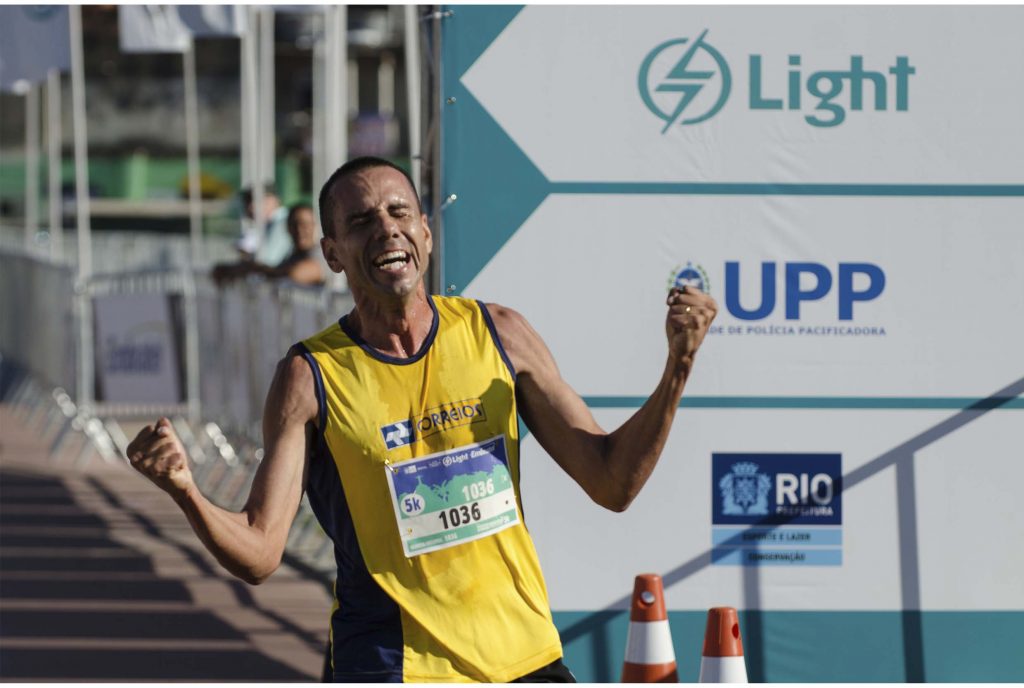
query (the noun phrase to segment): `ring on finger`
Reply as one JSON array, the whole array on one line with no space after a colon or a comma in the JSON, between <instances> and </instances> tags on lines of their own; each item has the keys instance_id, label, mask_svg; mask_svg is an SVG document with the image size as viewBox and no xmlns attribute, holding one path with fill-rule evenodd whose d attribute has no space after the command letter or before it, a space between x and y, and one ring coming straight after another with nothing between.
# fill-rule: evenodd
<instances>
[{"instance_id":1,"label":"ring on finger","mask_svg":"<svg viewBox=\"0 0 1024 688\"><path fill-rule=\"evenodd\" d=\"M687 305L684 312L687 314L690 314L692 310L692 307L688 305Z\"/></svg>"}]
</instances>

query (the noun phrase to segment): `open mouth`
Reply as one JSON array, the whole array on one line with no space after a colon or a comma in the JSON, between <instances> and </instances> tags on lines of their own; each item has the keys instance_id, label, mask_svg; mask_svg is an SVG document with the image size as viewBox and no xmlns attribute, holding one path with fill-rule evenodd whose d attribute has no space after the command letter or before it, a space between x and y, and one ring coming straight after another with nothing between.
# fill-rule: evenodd
<instances>
[{"instance_id":1,"label":"open mouth","mask_svg":"<svg viewBox=\"0 0 1024 688\"><path fill-rule=\"evenodd\" d=\"M373 261L373 266L381 270L388 271L397 271L402 269L410 262L410 257L407 252L399 250L388 251L377 256Z\"/></svg>"}]
</instances>

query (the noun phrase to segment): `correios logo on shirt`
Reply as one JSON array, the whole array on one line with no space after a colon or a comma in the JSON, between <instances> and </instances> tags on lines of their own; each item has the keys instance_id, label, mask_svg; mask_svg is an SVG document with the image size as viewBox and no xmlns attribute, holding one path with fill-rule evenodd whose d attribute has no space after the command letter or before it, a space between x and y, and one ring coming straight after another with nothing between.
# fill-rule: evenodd
<instances>
[{"instance_id":1,"label":"correios logo on shirt","mask_svg":"<svg viewBox=\"0 0 1024 688\"><path fill-rule=\"evenodd\" d=\"M486 413L481 399L473 398L454 402L449 402L427 410L411 418L394 422L381 427L381 433L386 447L389 451L401 446L412 444L422 439L453 428L479 422L486 421Z\"/></svg>"},{"instance_id":2,"label":"correios logo on shirt","mask_svg":"<svg viewBox=\"0 0 1024 688\"><path fill-rule=\"evenodd\" d=\"M387 449L391 450L398 447L413 443L416 440L410 420L403 420L387 425L381 427L381 432Z\"/></svg>"}]
</instances>

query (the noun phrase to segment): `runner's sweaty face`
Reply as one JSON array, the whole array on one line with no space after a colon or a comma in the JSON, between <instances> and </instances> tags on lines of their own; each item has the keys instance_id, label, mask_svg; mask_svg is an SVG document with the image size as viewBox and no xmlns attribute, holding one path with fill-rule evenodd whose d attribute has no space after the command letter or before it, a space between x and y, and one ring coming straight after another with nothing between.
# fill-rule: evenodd
<instances>
[{"instance_id":1,"label":"runner's sweaty face","mask_svg":"<svg viewBox=\"0 0 1024 688\"><path fill-rule=\"evenodd\" d=\"M337 272L343 271L354 294L404 298L416 292L426 271L432 246L432 239L426 216L420 213L418 203L410 184L401 172L386 166L363 169L340 180L333 190L334 215L333 226L321 243L329 266Z\"/></svg>"}]
</instances>

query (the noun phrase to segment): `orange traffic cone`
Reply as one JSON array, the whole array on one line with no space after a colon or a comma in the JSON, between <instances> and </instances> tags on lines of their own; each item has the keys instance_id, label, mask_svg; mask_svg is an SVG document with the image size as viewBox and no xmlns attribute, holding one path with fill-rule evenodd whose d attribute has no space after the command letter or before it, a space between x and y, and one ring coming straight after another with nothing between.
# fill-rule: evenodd
<instances>
[{"instance_id":1,"label":"orange traffic cone","mask_svg":"<svg viewBox=\"0 0 1024 688\"><path fill-rule=\"evenodd\" d=\"M700 683L748 683L743 654L743 650L736 608L728 607L711 608L708 613L699 679Z\"/></svg>"},{"instance_id":2,"label":"orange traffic cone","mask_svg":"<svg viewBox=\"0 0 1024 688\"><path fill-rule=\"evenodd\" d=\"M642 574L635 577L626 650L621 679L622 683L678 682L676 662L664 599L662 580L657 574Z\"/></svg>"}]
</instances>

